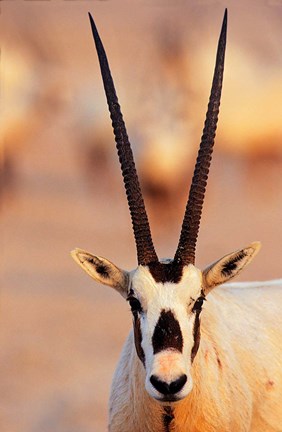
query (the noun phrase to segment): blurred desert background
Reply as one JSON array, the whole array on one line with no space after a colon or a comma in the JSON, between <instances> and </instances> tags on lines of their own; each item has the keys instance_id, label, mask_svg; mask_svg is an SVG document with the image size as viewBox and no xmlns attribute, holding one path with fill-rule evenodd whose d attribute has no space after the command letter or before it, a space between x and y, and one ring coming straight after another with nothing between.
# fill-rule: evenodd
<instances>
[{"instance_id":1,"label":"blurred desert background","mask_svg":"<svg viewBox=\"0 0 282 432\"><path fill-rule=\"evenodd\" d=\"M124 340L131 326L129 307L120 296L107 287L97 285L74 264L68 252L76 246L106 257L121 267L128 269L136 267L135 246L97 60L87 14L89 10L94 16L107 52L140 175L155 244L159 256L172 256L176 249L190 181L207 105L219 32L225 6L229 8L229 25L225 75L218 131L197 250L197 265L201 268L224 255L255 240L262 240L263 249L250 267L244 271L241 280L281 278L282 229L282 2L278 0L234 1L135 0L129 1L19 1L1 1L0 165L1 287L0 333L0 432L104 432L107 428L107 403L112 375Z\"/></svg>"}]
</instances>

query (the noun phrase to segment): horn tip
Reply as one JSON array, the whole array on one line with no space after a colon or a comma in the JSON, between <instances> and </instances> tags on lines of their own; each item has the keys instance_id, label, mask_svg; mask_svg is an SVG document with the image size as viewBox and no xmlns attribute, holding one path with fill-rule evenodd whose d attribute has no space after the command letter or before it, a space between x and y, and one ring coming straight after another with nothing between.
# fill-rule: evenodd
<instances>
[{"instance_id":1,"label":"horn tip","mask_svg":"<svg viewBox=\"0 0 282 432\"><path fill-rule=\"evenodd\" d=\"M228 17L228 10L226 7L225 10L223 20L222 29L226 32Z\"/></svg>"},{"instance_id":2,"label":"horn tip","mask_svg":"<svg viewBox=\"0 0 282 432\"><path fill-rule=\"evenodd\" d=\"M90 12L88 12L88 14L91 26L92 32L95 39L96 33L97 35L97 30L96 25L92 16Z\"/></svg>"},{"instance_id":3,"label":"horn tip","mask_svg":"<svg viewBox=\"0 0 282 432\"><path fill-rule=\"evenodd\" d=\"M92 33L95 43L97 51L101 50L102 46L102 43L94 20L90 12L88 12L88 14L90 22Z\"/></svg>"}]
</instances>

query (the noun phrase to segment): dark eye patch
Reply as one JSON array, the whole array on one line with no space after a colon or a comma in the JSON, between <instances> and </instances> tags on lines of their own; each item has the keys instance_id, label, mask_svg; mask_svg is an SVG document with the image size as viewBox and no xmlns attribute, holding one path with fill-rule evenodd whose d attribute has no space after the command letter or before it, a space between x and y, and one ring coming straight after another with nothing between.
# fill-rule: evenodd
<instances>
[{"instance_id":1,"label":"dark eye patch","mask_svg":"<svg viewBox=\"0 0 282 432\"><path fill-rule=\"evenodd\" d=\"M137 298L130 296L127 299L128 303L129 302L131 309L131 310L133 314L138 312L141 313L142 311L142 307L140 302Z\"/></svg>"},{"instance_id":2,"label":"dark eye patch","mask_svg":"<svg viewBox=\"0 0 282 432\"><path fill-rule=\"evenodd\" d=\"M196 313L197 312L201 312L203 304L203 302L207 299L203 296L200 296L196 301L194 304L193 309L192 307L192 312Z\"/></svg>"}]
</instances>

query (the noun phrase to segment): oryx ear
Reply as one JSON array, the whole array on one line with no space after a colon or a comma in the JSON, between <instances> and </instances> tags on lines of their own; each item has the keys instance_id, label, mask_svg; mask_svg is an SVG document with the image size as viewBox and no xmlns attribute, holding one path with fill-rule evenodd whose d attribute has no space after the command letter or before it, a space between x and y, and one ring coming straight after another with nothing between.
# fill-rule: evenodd
<instances>
[{"instance_id":1,"label":"oryx ear","mask_svg":"<svg viewBox=\"0 0 282 432\"><path fill-rule=\"evenodd\" d=\"M234 252L225 256L216 262L212 264L207 268L203 272L203 288L205 295L212 289L216 286L224 283L239 274L244 267L249 264L261 248L261 242L253 242L252 244L245 248Z\"/></svg>"},{"instance_id":2,"label":"oryx ear","mask_svg":"<svg viewBox=\"0 0 282 432\"><path fill-rule=\"evenodd\" d=\"M77 248L71 252L71 255L76 262L95 280L101 283L112 287L118 291L122 296L126 298L128 294L129 278L129 272L122 270L117 267L112 263L103 257L95 256L90 253Z\"/></svg>"}]
</instances>

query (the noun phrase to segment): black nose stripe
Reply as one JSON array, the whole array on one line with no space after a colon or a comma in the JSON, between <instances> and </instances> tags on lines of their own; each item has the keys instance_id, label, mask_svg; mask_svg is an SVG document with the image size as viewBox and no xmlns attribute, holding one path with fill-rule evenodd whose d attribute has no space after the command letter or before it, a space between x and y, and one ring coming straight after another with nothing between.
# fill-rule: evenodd
<instances>
[{"instance_id":1,"label":"black nose stripe","mask_svg":"<svg viewBox=\"0 0 282 432\"><path fill-rule=\"evenodd\" d=\"M182 352L183 346L183 339L179 323L174 316L173 312L170 310L166 311L162 310L158 321L154 330L152 340L153 350L154 354L166 349L175 349Z\"/></svg>"}]
</instances>

